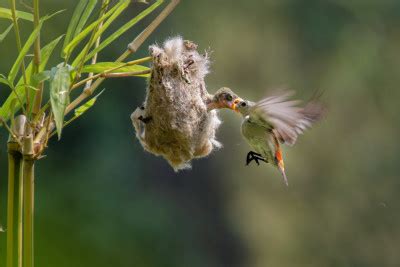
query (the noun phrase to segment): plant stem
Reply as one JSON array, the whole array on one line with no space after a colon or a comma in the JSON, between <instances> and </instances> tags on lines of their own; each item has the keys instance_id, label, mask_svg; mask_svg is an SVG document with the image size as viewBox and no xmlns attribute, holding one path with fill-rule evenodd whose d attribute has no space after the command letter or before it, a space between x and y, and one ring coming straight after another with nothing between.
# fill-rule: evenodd
<instances>
[{"instance_id":1,"label":"plant stem","mask_svg":"<svg viewBox=\"0 0 400 267\"><path fill-rule=\"evenodd\" d=\"M19 187L18 194L18 229L17 234L18 239L17 245L18 243L17 250L17 259L18 267L22 267L22 252L23 232L23 196L24 192L23 179L23 174L22 161L20 164L19 175L19 179L18 183Z\"/></svg>"},{"instance_id":2,"label":"plant stem","mask_svg":"<svg viewBox=\"0 0 400 267\"><path fill-rule=\"evenodd\" d=\"M14 210L15 188L15 177L18 172L20 164L21 156L20 152L18 150L19 146L18 143L9 140L8 145L8 189L7 212L7 250L6 267L14 267L14 240L15 236L14 225L14 220L15 214Z\"/></svg>"},{"instance_id":3,"label":"plant stem","mask_svg":"<svg viewBox=\"0 0 400 267\"><path fill-rule=\"evenodd\" d=\"M35 162L33 150L33 138L32 134L27 134L30 130L30 128L27 128L24 139L22 151L23 157L22 165L23 189L23 246L22 244L23 267L34 267L34 248L33 239L34 235L33 230L34 220L33 222L34 214L34 162Z\"/></svg>"},{"instance_id":4,"label":"plant stem","mask_svg":"<svg viewBox=\"0 0 400 267\"><path fill-rule=\"evenodd\" d=\"M39 33L35 41L34 46L34 60L33 58L34 65L33 74L35 74L39 72L39 68L41 60L40 41L40 33ZM41 107L42 98L43 94L43 82L41 82L37 85L38 89L38 90L35 95L35 98L32 112L36 115L39 111ZM34 7L34 25L35 29L40 26L39 25L40 18L39 11L39 0L35 0L33 1Z\"/></svg>"},{"instance_id":5,"label":"plant stem","mask_svg":"<svg viewBox=\"0 0 400 267\"><path fill-rule=\"evenodd\" d=\"M20 35L19 26L16 15L16 5L15 0L9 0L11 7L12 18L14 26L14 31L15 31L17 47L19 52L20 52L22 48ZM26 102L26 109L29 113L30 108L29 107L30 98L29 93L29 88L25 86ZM25 61L23 60L22 60L21 69L23 76L24 83L26 86L27 82L26 71L25 65Z\"/></svg>"}]
</instances>

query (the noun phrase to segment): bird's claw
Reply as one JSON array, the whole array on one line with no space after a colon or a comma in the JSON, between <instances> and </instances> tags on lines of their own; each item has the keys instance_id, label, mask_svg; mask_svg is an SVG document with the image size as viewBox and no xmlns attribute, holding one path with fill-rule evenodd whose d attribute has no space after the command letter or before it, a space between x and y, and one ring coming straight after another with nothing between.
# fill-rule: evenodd
<instances>
[{"instance_id":1,"label":"bird's claw","mask_svg":"<svg viewBox=\"0 0 400 267\"><path fill-rule=\"evenodd\" d=\"M258 166L259 164L260 166L259 160L263 161L267 163L269 162L264 158L263 159L262 155L253 151L249 151L251 152L248 152L246 160L246 166L247 166L254 160Z\"/></svg>"}]
</instances>

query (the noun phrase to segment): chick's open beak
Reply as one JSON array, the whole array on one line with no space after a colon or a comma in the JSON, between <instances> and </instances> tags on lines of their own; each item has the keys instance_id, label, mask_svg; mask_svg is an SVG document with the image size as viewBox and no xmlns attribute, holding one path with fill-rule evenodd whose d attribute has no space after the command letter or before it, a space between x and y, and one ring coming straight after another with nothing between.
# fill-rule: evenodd
<instances>
[{"instance_id":1,"label":"chick's open beak","mask_svg":"<svg viewBox=\"0 0 400 267\"><path fill-rule=\"evenodd\" d=\"M237 105L239 103L244 100L239 97L236 98L231 102L230 108L235 111L238 112Z\"/></svg>"}]
</instances>

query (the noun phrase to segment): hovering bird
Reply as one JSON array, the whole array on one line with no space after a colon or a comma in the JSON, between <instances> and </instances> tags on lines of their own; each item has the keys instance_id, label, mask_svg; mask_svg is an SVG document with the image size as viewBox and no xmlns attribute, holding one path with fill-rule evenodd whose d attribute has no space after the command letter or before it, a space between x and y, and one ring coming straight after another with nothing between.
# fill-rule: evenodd
<instances>
[{"instance_id":1,"label":"hovering bird","mask_svg":"<svg viewBox=\"0 0 400 267\"><path fill-rule=\"evenodd\" d=\"M236 97L233 101L232 109L239 112L243 117L243 121L241 127L242 134L254 151L250 151L247 155L246 166L253 160L259 165L259 161L269 163L277 167L284 179L285 184L288 185L281 148L280 144L294 145L299 134L301 134L314 123L321 119L324 112L323 106L316 101L311 101L302 107L299 106L300 100L288 100L294 94L290 91L279 95L268 97L256 103Z\"/></svg>"}]
</instances>

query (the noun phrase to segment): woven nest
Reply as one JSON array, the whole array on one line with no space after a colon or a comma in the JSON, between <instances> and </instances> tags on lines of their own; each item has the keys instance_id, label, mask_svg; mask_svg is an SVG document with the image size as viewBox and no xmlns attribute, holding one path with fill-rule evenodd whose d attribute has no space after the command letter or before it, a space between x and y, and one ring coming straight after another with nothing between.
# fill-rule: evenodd
<instances>
[{"instance_id":1,"label":"woven nest","mask_svg":"<svg viewBox=\"0 0 400 267\"><path fill-rule=\"evenodd\" d=\"M204 80L205 75L209 72L209 62L207 54L203 55L198 53L196 44L178 37L167 40L162 47L155 45L150 46L149 50L153 60L151 77L148 85L146 98L143 106L139 107L132 113L131 118L139 141L148 152L164 157L176 171L191 167L190 163L192 159L204 157L210 154L214 148L220 148L220 144L215 138L216 129L221 125L215 110L208 111L206 103L209 96Z\"/></svg>"}]
</instances>

